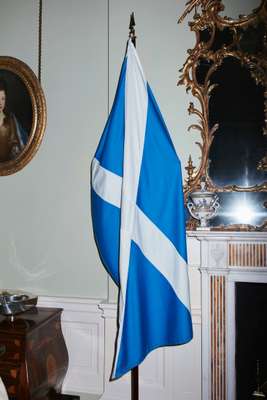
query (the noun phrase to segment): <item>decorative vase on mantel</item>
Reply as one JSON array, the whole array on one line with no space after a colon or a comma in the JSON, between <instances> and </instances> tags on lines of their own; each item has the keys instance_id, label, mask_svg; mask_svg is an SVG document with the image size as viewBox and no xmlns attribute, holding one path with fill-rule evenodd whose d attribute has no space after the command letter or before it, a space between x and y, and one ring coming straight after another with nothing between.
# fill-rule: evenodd
<instances>
[{"instance_id":1,"label":"decorative vase on mantel","mask_svg":"<svg viewBox=\"0 0 267 400\"><path fill-rule=\"evenodd\" d=\"M199 191L195 191L190 193L188 198L187 207L192 217L200 221L200 225L195 229L200 230L210 230L208 221L216 215L220 206L219 202L219 198L217 194L213 192L207 190L206 184L206 180L201 181L201 187Z\"/></svg>"}]
</instances>

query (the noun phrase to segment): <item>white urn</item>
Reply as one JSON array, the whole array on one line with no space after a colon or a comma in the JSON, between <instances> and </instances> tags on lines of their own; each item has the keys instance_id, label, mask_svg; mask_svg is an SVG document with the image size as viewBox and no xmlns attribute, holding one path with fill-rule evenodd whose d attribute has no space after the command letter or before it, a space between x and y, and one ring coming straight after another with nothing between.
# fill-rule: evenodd
<instances>
[{"instance_id":1,"label":"white urn","mask_svg":"<svg viewBox=\"0 0 267 400\"><path fill-rule=\"evenodd\" d=\"M207 222L216 215L220 206L219 202L219 198L217 194L213 192L206 190L206 182L202 180L201 184L201 188L199 191L191 192L188 199L187 206L190 213L193 218L200 220L200 226L196 229L201 230L209 230L210 228Z\"/></svg>"}]
</instances>

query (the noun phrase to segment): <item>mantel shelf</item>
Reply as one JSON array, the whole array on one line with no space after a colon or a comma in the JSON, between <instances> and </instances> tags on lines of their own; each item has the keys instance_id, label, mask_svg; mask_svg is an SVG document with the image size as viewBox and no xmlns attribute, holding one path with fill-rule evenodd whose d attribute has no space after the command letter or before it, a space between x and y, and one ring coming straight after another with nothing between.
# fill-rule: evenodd
<instances>
[{"instance_id":1,"label":"mantel shelf","mask_svg":"<svg viewBox=\"0 0 267 400\"><path fill-rule=\"evenodd\" d=\"M267 241L267 232L245 231L247 232L241 231L206 231L197 230L193 231L187 231L187 236L196 238L199 240L222 240L227 241L231 240L232 241L236 240L238 241L242 240L247 241L255 241L253 240L260 241Z\"/></svg>"}]
</instances>

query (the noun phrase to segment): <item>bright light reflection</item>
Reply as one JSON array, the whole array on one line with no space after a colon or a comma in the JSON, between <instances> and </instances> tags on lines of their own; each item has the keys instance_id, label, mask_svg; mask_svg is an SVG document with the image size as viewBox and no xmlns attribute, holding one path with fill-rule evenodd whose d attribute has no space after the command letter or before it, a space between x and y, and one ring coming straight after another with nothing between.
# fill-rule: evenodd
<instances>
[{"instance_id":1,"label":"bright light reflection","mask_svg":"<svg viewBox=\"0 0 267 400\"><path fill-rule=\"evenodd\" d=\"M254 214L253 209L246 204L242 204L244 205L241 205L234 210L233 209L233 213L236 219L241 220L242 220L243 223L249 223L253 220Z\"/></svg>"},{"instance_id":2,"label":"bright light reflection","mask_svg":"<svg viewBox=\"0 0 267 400\"><path fill-rule=\"evenodd\" d=\"M255 224L255 220L258 219L266 218L266 211L265 209L261 211L260 209L256 209L254 204L251 202L247 200L249 199L244 198L243 200L239 201L232 202L231 206L228 205L227 209L222 212L221 215L231 219L231 223L250 224Z\"/></svg>"}]
</instances>

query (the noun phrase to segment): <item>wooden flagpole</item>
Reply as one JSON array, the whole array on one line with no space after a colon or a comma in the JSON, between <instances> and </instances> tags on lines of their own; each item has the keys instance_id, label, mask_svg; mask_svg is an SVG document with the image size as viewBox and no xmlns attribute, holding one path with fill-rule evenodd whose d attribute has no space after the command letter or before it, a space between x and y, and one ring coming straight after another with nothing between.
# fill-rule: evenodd
<instances>
[{"instance_id":1,"label":"wooden flagpole","mask_svg":"<svg viewBox=\"0 0 267 400\"><path fill-rule=\"evenodd\" d=\"M131 370L131 400L139 400L139 372L138 365ZM130 16L129 33L129 37L134 45L136 48L136 45L135 24L134 12L132 12Z\"/></svg>"},{"instance_id":2,"label":"wooden flagpole","mask_svg":"<svg viewBox=\"0 0 267 400\"><path fill-rule=\"evenodd\" d=\"M138 365L131 370L131 400L138 400L139 398L139 370Z\"/></svg>"}]
</instances>

